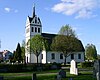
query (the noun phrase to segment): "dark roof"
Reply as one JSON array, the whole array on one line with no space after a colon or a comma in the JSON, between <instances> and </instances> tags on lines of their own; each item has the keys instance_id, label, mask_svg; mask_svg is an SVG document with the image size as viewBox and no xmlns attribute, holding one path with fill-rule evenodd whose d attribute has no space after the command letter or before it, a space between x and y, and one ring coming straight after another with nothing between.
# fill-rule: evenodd
<instances>
[{"instance_id":1,"label":"dark roof","mask_svg":"<svg viewBox=\"0 0 100 80\"><path fill-rule=\"evenodd\" d=\"M81 41L79 40L78 40L81 47L81 49L79 50L84 52L85 50Z\"/></svg>"},{"instance_id":2,"label":"dark roof","mask_svg":"<svg viewBox=\"0 0 100 80\"><path fill-rule=\"evenodd\" d=\"M30 22L34 19L33 18L28 16L30 23L32 23Z\"/></svg>"},{"instance_id":3,"label":"dark roof","mask_svg":"<svg viewBox=\"0 0 100 80\"><path fill-rule=\"evenodd\" d=\"M50 46L54 37L58 35L55 34L43 33L40 35L45 38L48 42L49 47L49 51L50 49L51 51Z\"/></svg>"},{"instance_id":4,"label":"dark roof","mask_svg":"<svg viewBox=\"0 0 100 80\"><path fill-rule=\"evenodd\" d=\"M45 38L52 39L56 36L58 35L54 34L45 33L40 34Z\"/></svg>"},{"instance_id":5,"label":"dark roof","mask_svg":"<svg viewBox=\"0 0 100 80\"><path fill-rule=\"evenodd\" d=\"M49 45L51 45L53 38L57 36L57 34L52 34L46 33L42 33L41 36L42 36L48 41ZM82 40L77 39L81 48L80 47L80 51L83 51L84 53L85 50L81 41Z\"/></svg>"}]
</instances>

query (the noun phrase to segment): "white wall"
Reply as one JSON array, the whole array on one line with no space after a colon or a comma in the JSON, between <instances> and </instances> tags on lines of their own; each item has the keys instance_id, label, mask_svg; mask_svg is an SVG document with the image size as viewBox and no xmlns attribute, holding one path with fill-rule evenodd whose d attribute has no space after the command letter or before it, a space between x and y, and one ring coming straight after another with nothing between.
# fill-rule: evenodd
<instances>
[{"instance_id":1,"label":"white wall","mask_svg":"<svg viewBox=\"0 0 100 80\"><path fill-rule=\"evenodd\" d=\"M41 57L44 57L42 58L44 59L41 58L42 62L42 63L46 63L47 59L46 61L46 55L47 57L46 52L47 51L42 51ZM42 55L43 55L44 56L42 56Z\"/></svg>"},{"instance_id":2,"label":"white wall","mask_svg":"<svg viewBox=\"0 0 100 80\"><path fill-rule=\"evenodd\" d=\"M47 63L54 63L52 62L60 63L64 63L64 59L65 59L63 54L63 59L60 59L60 56L61 52L47 52L46 59L43 59L44 63L47 58ZM77 62L84 62L84 52L76 52L78 53L74 53L74 60ZM72 58L71 60L71 56L69 56L66 58L66 62L71 62ZM51 59L51 54L54 53L55 53L55 59ZM78 54L81 54L81 59L78 59ZM43 55L45 55L44 53Z\"/></svg>"}]
</instances>

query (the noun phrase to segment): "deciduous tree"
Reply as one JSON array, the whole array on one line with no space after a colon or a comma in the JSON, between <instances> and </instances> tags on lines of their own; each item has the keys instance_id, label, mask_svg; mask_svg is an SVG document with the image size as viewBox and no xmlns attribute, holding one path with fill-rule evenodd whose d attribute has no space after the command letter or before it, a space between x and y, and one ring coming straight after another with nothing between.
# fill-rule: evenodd
<instances>
[{"instance_id":1,"label":"deciduous tree","mask_svg":"<svg viewBox=\"0 0 100 80\"><path fill-rule=\"evenodd\" d=\"M67 25L61 27L60 32L59 30L58 34L63 35L74 37L76 37L76 36L75 32L69 24L65 24Z\"/></svg>"},{"instance_id":2,"label":"deciduous tree","mask_svg":"<svg viewBox=\"0 0 100 80\"><path fill-rule=\"evenodd\" d=\"M87 44L85 48L85 51L86 59L90 60L94 60L97 59L97 51L95 45L91 44Z\"/></svg>"},{"instance_id":3,"label":"deciduous tree","mask_svg":"<svg viewBox=\"0 0 100 80\"><path fill-rule=\"evenodd\" d=\"M75 32L70 25L64 25L66 26L62 26L59 32L59 35L55 37L53 41L52 40L52 45L51 46L52 50L57 51L63 52L63 53L65 57L65 65L66 63L66 57L67 57L71 54L69 53L75 52L84 51L84 48L80 40L78 39L77 38Z\"/></svg>"},{"instance_id":4,"label":"deciduous tree","mask_svg":"<svg viewBox=\"0 0 100 80\"><path fill-rule=\"evenodd\" d=\"M37 58L37 65L38 63L38 57L44 48L45 50L46 48L47 44L46 46L47 42L46 44L47 41L40 35L36 35L28 41L28 48L30 52L35 54Z\"/></svg>"},{"instance_id":5,"label":"deciduous tree","mask_svg":"<svg viewBox=\"0 0 100 80\"><path fill-rule=\"evenodd\" d=\"M84 50L83 46L82 45L81 41L76 38L69 36L61 35L59 35L55 37L52 42L51 49L54 51L58 51L63 52L64 56L65 56L65 60L64 64L66 64L66 58L73 52L79 52Z\"/></svg>"}]
</instances>

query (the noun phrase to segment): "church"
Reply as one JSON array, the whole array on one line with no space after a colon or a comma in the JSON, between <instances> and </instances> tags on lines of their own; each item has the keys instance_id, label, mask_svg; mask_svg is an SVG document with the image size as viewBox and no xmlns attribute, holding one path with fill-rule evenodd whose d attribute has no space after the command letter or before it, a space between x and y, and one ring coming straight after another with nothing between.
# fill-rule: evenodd
<instances>
[{"instance_id":1,"label":"church","mask_svg":"<svg viewBox=\"0 0 100 80\"><path fill-rule=\"evenodd\" d=\"M27 44L28 40L32 38L33 37L35 36L33 35L37 35L37 34L42 36L47 39L48 39L49 43L51 43L53 38L57 35L56 34L48 33L42 33L42 24L40 19L36 14L35 9L35 5L33 8L32 14L31 18L30 16L27 17L25 31L25 43ZM41 63L55 63L53 62L60 63L64 63L64 56L62 52L48 51L49 52L45 51L42 51L40 55L39 54L38 62ZM74 52L69 55L66 59L66 63L70 63L72 61L70 60L75 60L77 62L84 62L85 57L85 53L84 48L80 40L80 44L82 47L83 48L82 51L78 52ZM37 63L37 58L34 53L29 52L27 49L27 45L25 47L25 55L26 63Z\"/></svg>"}]
</instances>

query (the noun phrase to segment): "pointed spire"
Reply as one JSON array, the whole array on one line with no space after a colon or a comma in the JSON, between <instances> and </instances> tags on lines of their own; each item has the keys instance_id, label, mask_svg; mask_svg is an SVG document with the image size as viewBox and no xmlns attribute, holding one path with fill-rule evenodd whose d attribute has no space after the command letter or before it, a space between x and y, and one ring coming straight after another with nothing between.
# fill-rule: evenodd
<instances>
[{"instance_id":1,"label":"pointed spire","mask_svg":"<svg viewBox=\"0 0 100 80\"><path fill-rule=\"evenodd\" d=\"M33 9L33 13L32 17L35 17L35 5L34 3Z\"/></svg>"}]
</instances>

